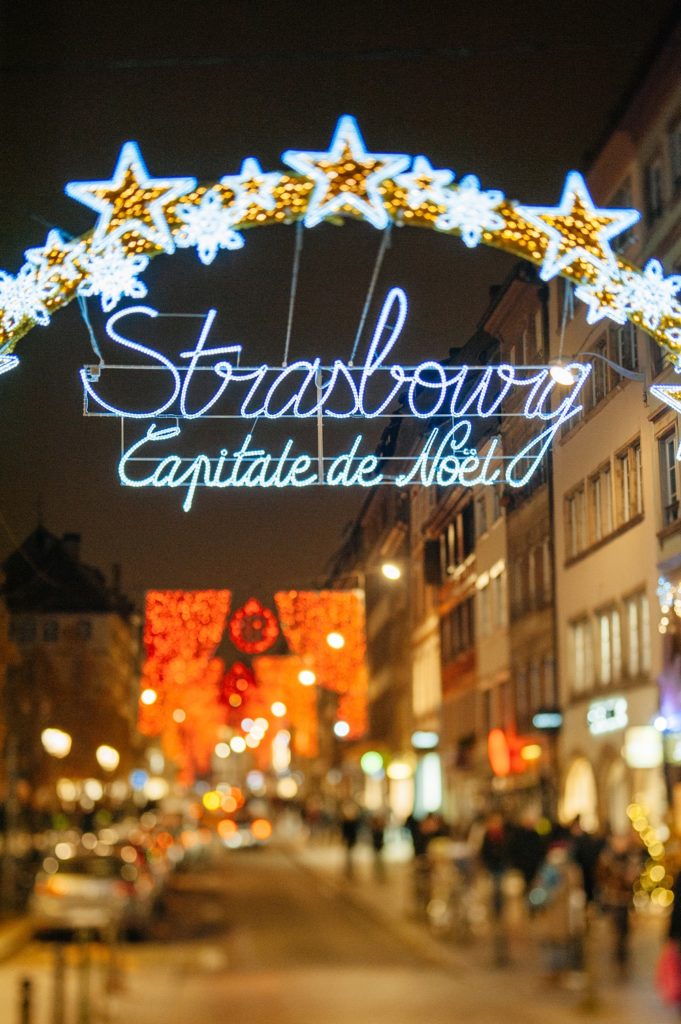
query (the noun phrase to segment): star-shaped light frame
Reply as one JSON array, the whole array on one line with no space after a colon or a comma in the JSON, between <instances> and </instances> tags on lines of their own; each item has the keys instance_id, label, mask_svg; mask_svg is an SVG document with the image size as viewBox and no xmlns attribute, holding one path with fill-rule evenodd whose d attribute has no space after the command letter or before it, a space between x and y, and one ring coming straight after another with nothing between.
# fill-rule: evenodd
<instances>
[{"instance_id":1,"label":"star-shaped light frame","mask_svg":"<svg viewBox=\"0 0 681 1024\"><path fill-rule=\"evenodd\" d=\"M194 177L168 178L152 178L149 174L138 146L135 142L129 141L122 146L111 180L73 182L66 184L66 194L89 207L100 215L93 232L93 240L96 245L111 237L117 238L129 232L136 232L166 252L172 253L175 247L164 209L172 200L192 192L197 183Z\"/></svg>"},{"instance_id":2,"label":"star-shaped light frame","mask_svg":"<svg viewBox=\"0 0 681 1024\"><path fill-rule=\"evenodd\" d=\"M527 221L548 237L548 243L540 271L541 278L547 282L562 271L573 267L578 260L588 264L596 270L617 270L617 258L610 246L609 241L640 220L640 213L632 209L602 209L595 207L583 176L578 171L570 171L566 177L560 202L557 207L519 206L516 211Z\"/></svg>"},{"instance_id":3,"label":"star-shaped light frame","mask_svg":"<svg viewBox=\"0 0 681 1024\"><path fill-rule=\"evenodd\" d=\"M454 171L447 169L435 169L427 158L421 154L414 158L412 170L395 175L395 181L398 186L406 191L406 200L411 209L417 209L424 203L431 202L445 208L451 192L449 188L455 177Z\"/></svg>"},{"instance_id":4,"label":"star-shaped light frame","mask_svg":"<svg viewBox=\"0 0 681 1024\"><path fill-rule=\"evenodd\" d=\"M371 153L366 148L355 117L345 115L339 119L329 149L321 152L288 150L282 155L283 162L301 174L313 180L315 185L304 219L305 226L312 227L328 217L348 212L357 214L378 229L387 227L390 219L380 190L381 184L407 168L411 158L404 154Z\"/></svg>"},{"instance_id":5,"label":"star-shaped light frame","mask_svg":"<svg viewBox=\"0 0 681 1024\"><path fill-rule=\"evenodd\" d=\"M238 249L242 229L301 221L310 227L340 215L357 217L382 230L392 223L434 229L460 238L469 246L486 243L532 263L547 280L559 274L569 279L587 304L590 324L607 315L621 323L623 316L651 335L676 361L681 355L681 303L676 295L677 278L640 270L610 248L610 241L640 218L636 210L597 209L580 173L569 172L557 207L528 206L505 198L499 190L481 188L475 175L467 174L457 183L451 170L434 168L426 156L374 153L367 150L355 119L347 114L339 119L328 151L288 150L282 157L292 171L264 171L255 157L244 158L239 172L198 187L194 178L151 178L135 142L124 144L110 180L69 183L67 193L99 214L94 228L76 240L66 242L53 228L43 246L26 250L26 261L14 276L0 270L0 356L11 353L20 339L36 325L46 325L55 311L91 288L90 274L93 292L115 304L115 281L121 281L121 296L142 285L136 278L145 260L191 245L207 263L223 249ZM105 276L101 258L108 250L115 254L110 286L101 291ZM222 208L204 198L211 189L222 196Z\"/></svg>"},{"instance_id":6,"label":"star-shaped light frame","mask_svg":"<svg viewBox=\"0 0 681 1024\"><path fill-rule=\"evenodd\" d=\"M219 183L233 193L234 198L233 202L234 214L237 220L254 204L268 211L272 211L276 205L274 190L281 180L282 175L277 172L263 172L261 165L257 159L250 157L244 160L239 174L223 176Z\"/></svg>"}]
</instances>

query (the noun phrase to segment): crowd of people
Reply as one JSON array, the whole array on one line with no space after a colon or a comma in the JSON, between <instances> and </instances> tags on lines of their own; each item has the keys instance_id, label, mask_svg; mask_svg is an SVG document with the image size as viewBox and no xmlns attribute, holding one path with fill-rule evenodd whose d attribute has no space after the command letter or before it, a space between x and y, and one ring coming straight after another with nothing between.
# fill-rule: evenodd
<instances>
[{"instance_id":1,"label":"crowd of people","mask_svg":"<svg viewBox=\"0 0 681 1024\"><path fill-rule=\"evenodd\" d=\"M577 819L569 827L553 824L529 812L512 821L495 812L477 820L464 832L450 828L441 814L433 812L417 817L411 814L403 824L413 846L414 909L426 916L437 884L439 905L445 890L435 879L443 856L449 860L451 897L461 900L480 890L480 879L487 894L486 913L496 944L499 962L505 957L503 924L511 876L515 876L510 888L518 896L520 886L529 924L538 940L547 981L558 982L567 974L584 970L585 940L591 919L602 916L609 922L611 955L617 975L623 978L629 973L631 912L634 885L643 870L645 849L636 835L593 834L584 830ZM353 875L354 851L362 836L373 849L376 879L384 878L383 854L386 819L380 814L366 814L350 800L341 807L335 823L346 852L345 866L348 877ZM678 927L681 940L681 910Z\"/></svg>"}]
</instances>

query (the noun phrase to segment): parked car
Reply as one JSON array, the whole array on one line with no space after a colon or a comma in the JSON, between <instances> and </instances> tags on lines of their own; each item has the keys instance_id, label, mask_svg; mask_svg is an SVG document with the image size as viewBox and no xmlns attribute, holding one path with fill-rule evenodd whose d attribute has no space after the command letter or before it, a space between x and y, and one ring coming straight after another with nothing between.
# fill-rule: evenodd
<instances>
[{"instance_id":1,"label":"parked car","mask_svg":"<svg viewBox=\"0 0 681 1024\"><path fill-rule=\"evenodd\" d=\"M36 877L29 906L38 931L53 929L75 931L83 930L94 931L102 935L110 931L145 933L152 917L155 898L155 888L148 869L141 864L132 863L115 853L103 856L95 853L85 853L62 860L47 858L43 868Z\"/></svg>"}]
</instances>

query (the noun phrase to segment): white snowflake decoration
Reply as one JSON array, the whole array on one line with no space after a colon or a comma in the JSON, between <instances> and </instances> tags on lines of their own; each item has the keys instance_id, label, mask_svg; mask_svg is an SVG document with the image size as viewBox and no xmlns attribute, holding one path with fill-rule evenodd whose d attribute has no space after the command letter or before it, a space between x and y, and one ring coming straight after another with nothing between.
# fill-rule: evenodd
<instances>
[{"instance_id":1,"label":"white snowflake decoration","mask_svg":"<svg viewBox=\"0 0 681 1024\"><path fill-rule=\"evenodd\" d=\"M435 227L444 230L458 229L466 246L471 248L479 244L484 231L493 231L502 229L505 223L504 219L496 210L504 198L503 192L496 190L481 190L479 179L472 173L462 179L457 190L451 190L451 194L447 199L447 210L435 220Z\"/></svg>"},{"instance_id":2,"label":"white snowflake decoration","mask_svg":"<svg viewBox=\"0 0 681 1024\"><path fill-rule=\"evenodd\" d=\"M651 259L646 264L642 273L624 272L625 285L623 301L628 313L640 312L645 325L654 331L659 326L663 317L681 318L681 306L674 298L681 289L681 275L676 274L665 278L663 267L659 260Z\"/></svg>"},{"instance_id":3,"label":"white snowflake decoration","mask_svg":"<svg viewBox=\"0 0 681 1024\"><path fill-rule=\"evenodd\" d=\"M144 298L147 293L146 285L136 277L147 268L149 261L148 257L142 254L128 255L120 243L114 240L85 254L80 261L87 278L78 286L77 293L87 298L99 294L103 311L109 313L123 296L131 298Z\"/></svg>"},{"instance_id":4,"label":"white snowflake decoration","mask_svg":"<svg viewBox=\"0 0 681 1024\"><path fill-rule=\"evenodd\" d=\"M15 277L0 270L0 308L4 314L4 325L9 332L13 331L27 318L42 326L46 326L50 320L50 316L45 306L45 297L42 293L36 276L31 265L25 264Z\"/></svg>"},{"instance_id":5,"label":"white snowflake decoration","mask_svg":"<svg viewBox=\"0 0 681 1024\"><path fill-rule=\"evenodd\" d=\"M219 249L235 250L243 247L244 243L243 235L233 229L235 211L225 206L219 193L214 188L204 194L198 204L183 203L176 206L176 214L184 222L175 237L176 245L181 248L196 246L200 261L205 265L212 263Z\"/></svg>"},{"instance_id":6,"label":"white snowflake decoration","mask_svg":"<svg viewBox=\"0 0 681 1024\"><path fill-rule=\"evenodd\" d=\"M85 252L85 245L81 242L69 243L58 229L51 229L43 246L31 248L25 251L25 256L28 262L35 270L37 285L44 299L54 298L62 289L65 283L73 282L81 276L81 272L75 261ZM56 250L65 254L59 263L49 263L49 255Z\"/></svg>"},{"instance_id":7,"label":"white snowflake decoration","mask_svg":"<svg viewBox=\"0 0 681 1024\"><path fill-rule=\"evenodd\" d=\"M645 266L642 272L623 270L613 276L603 271L593 284L582 284L575 291L576 296L588 305L587 322L594 323L606 316L623 325L632 314L640 314L645 326L652 330L658 329L663 318L667 317L677 319L681 318L681 306L674 296L681 290L681 275L672 275L666 278L660 261L651 258ZM672 328L666 333L673 343L681 340L681 329ZM602 299L604 293L608 294L610 302L605 304Z\"/></svg>"}]
</instances>

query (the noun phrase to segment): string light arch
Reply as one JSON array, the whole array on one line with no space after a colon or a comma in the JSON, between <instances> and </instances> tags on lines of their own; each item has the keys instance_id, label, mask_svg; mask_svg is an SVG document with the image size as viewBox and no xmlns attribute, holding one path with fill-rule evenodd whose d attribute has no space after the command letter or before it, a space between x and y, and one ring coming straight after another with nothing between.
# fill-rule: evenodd
<instances>
[{"instance_id":1,"label":"string light arch","mask_svg":"<svg viewBox=\"0 0 681 1024\"><path fill-rule=\"evenodd\" d=\"M66 193L99 215L93 229L75 240L52 228L42 246L26 249L25 262L15 275L0 270L0 373L13 368L19 360L14 351L19 340L36 325L46 326L55 312L75 298L99 297L104 311L112 310L122 298L143 298L147 291L142 276L152 257L194 247L202 264L212 263L219 251L244 248L244 229L300 221L307 229L337 217L354 217L384 231L394 224L425 228L460 237L469 248L485 243L535 264L542 279L549 280L559 275L575 283L577 297L586 303L589 323L607 317L621 324L628 320L647 331L676 362L681 354L681 275L665 275L660 261L651 258L642 270L626 260L611 243L641 217L637 210L597 208L582 175L573 170L567 175L559 203L552 207L532 206L507 199L500 190L483 188L477 176L468 173L458 181L452 169L433 167L427 156L372 152L366 146L355 118L344 114L339 120L327 151L287 150L282 156L286 171L265 171L254 157L244 159L239 170L211 184L199 184L194 177L156 178L150 175L136 142L124 143L111 179L68 183Z\"/></svg>"}]
</instances>

